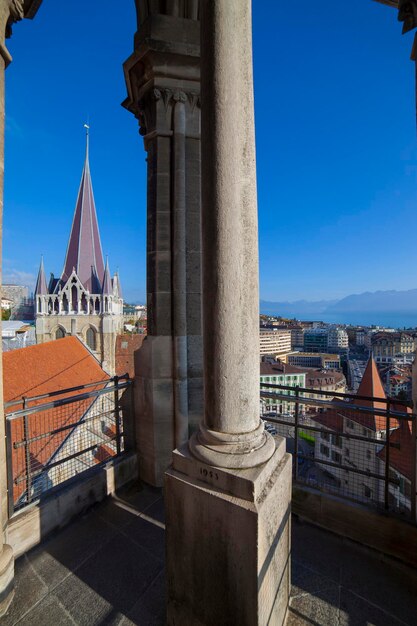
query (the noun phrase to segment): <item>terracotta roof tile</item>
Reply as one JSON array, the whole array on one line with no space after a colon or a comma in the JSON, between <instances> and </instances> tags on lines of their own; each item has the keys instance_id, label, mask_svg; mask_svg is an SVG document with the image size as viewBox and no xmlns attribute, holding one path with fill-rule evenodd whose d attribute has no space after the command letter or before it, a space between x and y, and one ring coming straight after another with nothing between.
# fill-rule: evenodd
<instances>
[{"instance_id":1,"label":"terracotta roof tile","mask_svg":"<svg viewBox=\"0 0 417 626\"><path fill-rule=\"evenodd\" d=\"M76 337L67 337L63 339L3 353L3 367L4 401L8 402L21 398L47 394L55 391L106 380L108 377L97 361ZM53 408L31 415L29 419L29 434L31 438L44 434L66 425L78 422L93 403L94 398L75 402L64 406ZM30 444L31 470L36 471L46 465L71 431L67 430L43 438ZM25 474L25 456L23 448L13 449L12 460L14 479ZM23 419L18 417L11 424L12 442L19 442L24 440ZM24 493L26 486L25 481L14 486L14 497L15 501ZM6 413L20 410L23 405L17 405L6 409ZM30 407L47 403L48 399L31 402ZM83 391L67 393L57 397L64 398L83 392ZM89 389L89 391L103 387L99 384Z\"/></svg>"}]
</instances>

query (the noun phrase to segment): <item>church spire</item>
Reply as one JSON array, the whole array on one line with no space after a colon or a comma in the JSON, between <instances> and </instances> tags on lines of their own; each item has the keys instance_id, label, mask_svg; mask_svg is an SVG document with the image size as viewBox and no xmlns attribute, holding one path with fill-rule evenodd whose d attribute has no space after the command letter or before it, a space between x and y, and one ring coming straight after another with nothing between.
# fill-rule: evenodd
<instances>
[{"instance_id":1,"label":"church spire","mask_svg":"<svg viewBox=\"0 0 417 626\"><path fill-rule=\"evenodd\" d=\"M46 295L48 294L48 290L44 271L43 256L42 255L37 280L35 290L35 296L40 295Z\"/></svg>"},{"instance_id":2,"label":"church spire","mask_svg":"<svg viewBox=\"0 0 417 626\"><path fill-rule=\"evenodd\" d=\"M109 266L108 258L106 258L106 263L103 281L103 287L102 291L103 295L112 295L113 291L112 286L111 276Z\"/></svg>"},{"instance_id":3,"label":"church spire","mask_svg":"<svg viewBox=\"0 0 417 626\"><path fill-rule=\"evenodd\" d=\"M83 286L91 293L95 292L92 276L92 266L100 282L104 276L104 264L92 185L89 163L89 126L85 124L86 132L86 153L84 166L73 219L72 227L61 280L66 283L74 268Z\"/></svg>"}]
</instances>

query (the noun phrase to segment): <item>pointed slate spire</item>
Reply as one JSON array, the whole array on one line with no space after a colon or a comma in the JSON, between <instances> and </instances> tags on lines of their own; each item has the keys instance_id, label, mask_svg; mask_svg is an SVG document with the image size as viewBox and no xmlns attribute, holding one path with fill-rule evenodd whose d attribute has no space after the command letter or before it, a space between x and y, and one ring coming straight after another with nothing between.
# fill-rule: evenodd
<instances>
[{"instance_id":1,"label":"pointed slate spire","mask_svg":"<svg viewBox=\"0 0 417 626\"><path fill-rule=\"evenodd\" d=\"M92 293L98 293L94 288L91 267L95 269L96 276L100 277L104 275L104 264L92 185L89 163L89 136L87 127L86 146L86 155L70 236L61 280L66 283L74 267L77 275L84 287Z\"/></svg>"},{"instance_id":2,"label":"pointed slate spire","mask_svg":"<svg viewBox=\"0 0 417 626\"><path fill-rule=\"evenodd\" d=\"M42 256L36 284L35 291L35 296L38 295L46 295L48 294L48 290L46 280L44 269L43 258L43 256Z\"/></svg>"},{"instance_id":3,"label":"pointed slate spire","mask_svg":"<svg viewBox=\"0 0 417 626\"><path fill-rule=\"evenodd\" d=\"M114 295L122 299L123 298L121 285L120 281L119 272L117 271L114 276L113 281L113 291Z\"/></svg>"},{"instance_id":4,"label":"pointed slate spire","mask_svg":"<svg viewBox=\"0 0 417 626\"><path fill-rule=\"evenodd\" d=\"M107 257L106 259L106 264L104 273L103 284L102 294L105 295L112 295L113 292L112 283L109 266L108 259Z\"/></svg>"}]
</instances>

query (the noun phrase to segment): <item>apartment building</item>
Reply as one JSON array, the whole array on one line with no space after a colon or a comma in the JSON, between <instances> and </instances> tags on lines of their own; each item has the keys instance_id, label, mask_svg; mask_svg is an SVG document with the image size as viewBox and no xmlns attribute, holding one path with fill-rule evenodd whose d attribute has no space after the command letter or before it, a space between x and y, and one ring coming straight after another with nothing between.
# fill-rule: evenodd
<instances>
[{"instance_id":1,"label":"apartment building","mask_svg":"<svg viewBox=\"0 0 417 626\"><path fill-rule=\"evenodd\" d=\"M405 364L413 362L415 350L415 341L413 337L407 333L399 332L378 332L373 335L372 340L372 356L377 364L403 363Z\"/></svg>"},{"instance_id":2,"label":"apartment building","mask_svg":"<svg viewBox=\"0 0 417 626\"><path fill-rule=\"evenodd\" d=\"M336 354L310 353L306 352L297 352L288 355L286 358L287 363L294 366L301 367L327 369L340 369L340 356Z\"/></svg>"},{"instance_id":3,"label":"apartment building","mask_svg":"<svg viewBox=\"0 0 417 626\"><path fill-rule=\"evenodd\" d=\"M291 350L291 332L285 329L273 330L266 330L260 329L260 356L270 355L277 356L288 354Z\"/></svg>"}]
</instances>

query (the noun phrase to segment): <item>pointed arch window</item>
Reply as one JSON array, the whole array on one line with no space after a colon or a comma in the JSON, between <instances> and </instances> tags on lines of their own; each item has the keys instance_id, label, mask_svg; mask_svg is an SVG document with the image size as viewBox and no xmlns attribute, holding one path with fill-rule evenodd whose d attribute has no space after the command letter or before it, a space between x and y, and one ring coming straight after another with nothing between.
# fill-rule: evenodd
<instances>
[{"instance_id":1,"label":"pointed arch window","mask_svg":"<svg viewBox=\"0 0 417 626\"><path fill-rule=\"evenodd\" d=\"M65 332L60 326L56 331L55 335L55 339L60 339L65 337Z\"/></svg>"},{"instance_id":2,"label":"pointed arch window","mask_svg":"<svg viewBox=\"0 0 417 626\"><path fill-rule=\"evenodd\" d=\"M86 337L86 341L87 345L91 350L95 351L96 349L96 333L92 328L88 328L87 330Z\"/></svg>"}]
</instances>

